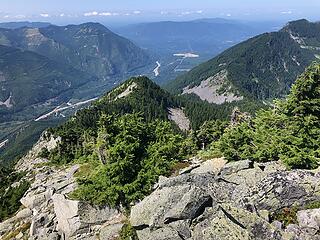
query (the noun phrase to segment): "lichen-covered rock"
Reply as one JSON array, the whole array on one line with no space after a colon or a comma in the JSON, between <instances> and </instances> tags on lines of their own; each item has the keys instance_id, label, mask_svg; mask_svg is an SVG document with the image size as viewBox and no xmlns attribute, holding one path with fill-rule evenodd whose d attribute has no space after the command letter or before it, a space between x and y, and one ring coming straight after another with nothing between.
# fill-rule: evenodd
<instances>
[{"instance_id":1,"label":"lichen-covered rock","mask_svg":"<svg viewBox=\"0 0 320 240\"><path fill-rule=\"evenodd\" d=\"M107 225L101 228L100 231L99 238L102 239L111 240L118 239L119 237L119 233L120 233L122 228L124 224L122 223L116 223L118 224Z\"/></svg>"},{"instance_id":2,"label":"lichen-covered rock","mask_svg":"<svg viewBox=\"0 0 320 240\"><path fill-rule=\"evenodd\" d=\"M139 240L141 239L150 240L182 240L184 239L180 236L179 235L177 231L172 228L168 227L164 227L164 228L157 229L153 231L151 231L148 229L144 229L140 231L138 231L138 236Z\"/></svg>"},{"instance_id":3,"label":"lichen-covered rock","mask_svg":"<svg viewBox=\"0 0 320 240\"><path fill-rule=\"evenodd\" d=\"M24 207L31 209L37 208L38 207L42 204L50 199L51 197L49 192L46 192L38 194L34 194L34 192L28 192L28 194L23 197L20 201Z\"/></svg>"},{"instance_id":4,"label":"lichen-covered rock","mask_svg":"<svg viewBox=\"0 0 320 240\"><path fill-rule=\"evenodd\" d=\"M26 171L26 175L25 179L30 181L31 185L21 200L22 205L26 208L18 212L16 215L0 224L0 239L5 238L16 239L22 236L22 239L39 240L54 240L63 239L78 240L82 239L85 240L108 239L114 239L114 236L118 236L123 224L126 220L125 216L115 209L104 207L99 208L83 202L68 199L67 195L76 189L77 185L76 181L73 176L78 170L80 166L76 165L64 167L46 166L48 159L38 158L39 152L44 148L53 149L60 140L52 138L46 139L44 134L39 141L27 155L19 161L16 167L16 171Z\"/></svg>"},{"instance_id":5,"label":"lichen-covered rock","mask_svg":"<svg viewBox=\"0 0 320 240\"><path fill-rule=\"evenodd\" d=\"M102 208L92 206L89 204L78 201L66 199L65 195L59 194L55 194L52 198L54 206L54 212L56 216L58 224L56 230L62 233L67 237L86 232L90 232L90 227L95 225L99 225L107 221L119 213L117 210L106 207Z\"/></svg>"},{"instance_id":6,"label":"lichen-covered rock","mask_svg":"<svg viewBox=\"0 0 320 240\"><path fill-rule=\"evenodd\" d=\"M309 209L311 210L306 210L298 211L297 216L297 220L299 224L299 227L303 229L303 230L314 234L318 232L320 228L320 209Z\"/></svg>"},{"instance_id":7,"label":"lichen-covered rock","mask_svg":"<svg viewBox=\"0 0 320 240\"><path fill-rule=\"evenodd\" d=\"M63 233L68 237L72 236L73 235L82 228L79 216L78 215L78 201L74 201L66 199L64 195L60 194L55 194L52 198L54 206L54 211L57 217L58 224L57 225L57 229L58 231Z\"/></svg>"},{"instance_id":8,"label":"lichen-covered rock","mask_svg":"<svg viewBox=\"0 0 320 240\"><path fill-rule=\"evenodd\" d=\"M20 211L16 214L16 219L25 219L32 216L32 211L28 208L26 208Z\"/></svg>"},{"instance_id":9,"label":"lichen-covered rock","mask_svg":"<svg viewBox=\"0 0 320 240\"><path fill-rule=\"evenodd\" d=\"M196 168L191 171L191 173L196 174L207 173L211 173L216 174L220 172L222 168L226 165L227 161L225 159L221 158L215 158L217 159L212 159L204 162L201 164L198 165L200 166Z\"/></svg>"},{"instance_id":10,"label":"lichen-covered rock","mask_svg":"<svg viewBox=\"0 0 320 240\"><path fill-rule=\"evenodd\" d=\"M253 168L254 165L252 161L248 160L244 160L246 161L241 161L228 163L222 168L220 174L223 175L227 175L238 172L242 170L247 170L245 169Z\"/></svg>"},{"instance_id":11,"label":"lichen-covered rock","mask_svg":"<svg viewBox=\"0 0 320 240\"><path fill-rule=\"evenodd\" d=\"M197 168L188 173L176 177L161 179L154 192L132 208L130 219L131 223L136 230L140 240L153 239L188 239L200 240L205 239L221 240L230 239L273 239L277 240L288 239L292 240L313 239L320 239L319 230L319 219L318 210L299 211L297 217L300 224L286 226L282 223L270 217L272 213L280 209L296 206L305 206L308 202L320 201L320 175L318 171L298 170L287 171L281 163L277 162L261 164L254 164L249 161L227 163L218 174L214 171L196 172Z\"/></svg>"},{"instance_id":12,"label":"lichen-covered rock","mask_svg":"<svg viewBox=\"0 0 320 240\"><path fill-rule=\"evenodd\" d=\"M190 188L187 184L183 186L178 186L174 189L172 188L166 187L159 189L151 195L145 198L145 200L141 202L136 206L132 208L131 213L131 222L132 226L139 228L143 228L145 226L156 227L163 226L165 219L165 213L167 212L175 206L183 196L184 194L190 190Z\"/></svg>"}]
</instances>

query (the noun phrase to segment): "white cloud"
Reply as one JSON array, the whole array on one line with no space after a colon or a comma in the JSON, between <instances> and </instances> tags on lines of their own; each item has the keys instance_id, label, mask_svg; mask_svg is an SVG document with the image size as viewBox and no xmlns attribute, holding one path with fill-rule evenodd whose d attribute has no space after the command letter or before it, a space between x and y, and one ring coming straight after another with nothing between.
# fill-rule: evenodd
<instances>
[{"instance_id":1,"label":"white cloud","mask_svg":"<svg viewBox=\"0 0 320 240\"><path fill-rule=\"evenodd\" d=\"M141 11L135 10L137 11L132 12L135 14L141 14Z\"/></svg>"},{"instance_id":2,"label":"white cloud","mask_svg":"<svg viewBox=\"0 0 320 240\"><path fill-rule=\"evenodd\" d=\"M62 13L58 16L63 17L66 15L63 13Z\"/></svg>"},{"instance_id":3,"label":"white cloud","mask_svg":"<svg viewBox=\"0 0 320 240\"><path fill-rule=\"evenodd\" d=\"M10 15L6 15L2 18L10 18Z\"/></svg>"},{"instance_id":4,"label":"white cloud","mask_svg":"<svg viewBox=\"0 0 320 240\"><path fill-rule=\"evenodd\" d=\"M40 16L42 17L46 17L44 18L50 17L50 15L46 13L41 13Z\"/></svg>"},{"instance_id":5,"label":"white cloud","mask_svg":"<svg viewBox=\"0 0 320 240\"><path fill-rule=\"evenodd\" d=\"M230 17L233 16L229 13L225 15L228 17Z\"/></svg>"},{"instance_id":6,"label":"white cloud","mask_svg":"<svg viewBox=\"0 0 320 240\"><path fill-rule=\"evenodd\" d=\"M282 14L292 14L292 11L284 11L282 12L280 13Z\"/></svg>"},{"instance_id":7,"label":"white cloud","mask_svg":"<svg viewBox=\"0 0 320 240\"><path fill-rule=\"evenodd\" d=\"M109 12L102 12L98 14L101 16L112 16L113 14Z\"/></svg>"},{"instance_id":8,"label":"white cloud","mask_svg":"<svg viewBox=\"0 0 320 240\"><path fill-rule=\"evenodd\" d=\"M161 11L160 14L163 15L167 15L169 13L166 11Z\"/></svg>"},{"instance_id":9,"label":"white cloud","mask_svg":"<svg viewBox=\"0 0 320 240\"><path fill-rule=\"evenodd\" d=\"M100 15L98 16L118 16L119 14L120 13L112 12L102 12L98 14Z\"/></svg>"},{"instance_id":10,"label":"white cloud","mask_svg":"<svg viewBox=\"0 0 320 240\"><path fill-rule=\"evenodd\" d=\"M97 16L99 13L95 11L91 12L84 13L84 16L88 17L91 16Z\"/></svg>"},{"instance_id":11,"label":"white cloud","mask_svg":"<svg viewBox=\"0 0 320 240\"><path fill-rule=\"evenodd\" d=\"M203 14L203 10L199 10L195 11L187 11L181 12L180 16L181 14L181 16L185 15L198 14Z\"/></svg>"}]
</instances>

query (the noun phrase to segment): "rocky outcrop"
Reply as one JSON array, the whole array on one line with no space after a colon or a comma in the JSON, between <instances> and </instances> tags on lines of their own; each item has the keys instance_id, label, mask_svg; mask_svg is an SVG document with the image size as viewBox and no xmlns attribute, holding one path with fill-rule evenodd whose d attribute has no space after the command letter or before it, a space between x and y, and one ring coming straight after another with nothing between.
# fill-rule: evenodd
<instances>
[{"instance_id":1,"label":"rocky outcrop","mask_svg":"<svg viewBox=\"0 0 320 240\"><path fill-rule=\"evenodd\" d=\"M44 147L49 149L55 146L59 140L51 138L46 140L44 136L35 146L32 151L17 164L16 170L27 171L26 177L32 184L21 200L23 207L16 215L0 224L0 239L37 239L41 240L76 239L98 239L114 239L118 237L123 225L126 220L125 216L117 210L107 207L97 207L80 201L69 199L68 195L76 188L77 184L73 175L79 170L79 165L63 167L55 167L46 165L47 159L37 158L37 155Z\"/></svg>"},{"instance_id":2,"label":"rocky outcrop","mask_svg":"<svg viewBox=\"0 0 320 240\"><path fill-rule=\"evenodd\" d=\"M160 177L158 183L154 185L153 192L143 200L131 208L130 223L136 229L139 240L213 240L238 239L289 240L320 239L320 209L314 207L320 206L320 169L311 171L305 170L294 170L288 171L280 162L274 162L258 164L248 160L228 163L223 159L214 159L203 162L199 159L195 158L190 160L190 165L186 168L179 171L179 175L174 177ZM73 165L61 167L55 167L47 165L47 160L36 157L43 148L50 149L58 143L59 139L43 137L28 155L18 162L16 171L27 171L26 177L32 184L21 200L23 207L12 218L0 223L0 239L28 239L32 240L41 239L56 240L60 239L83 240L100 239L113 240L119 238L119 233L128 219L119 210L107 207L99 207L69 198L70 193L78 186L73 175L79 171L79 165ZM289 213L288 216L279 214L280 212ZM290 217L290 221L286 221L285 217Z\"/></svg>"},{"instance_id":3,"label":"rocky outcrop","mask_svg":"<svg viewBox=\"0 0 320 240\"><path fill-rule=\"evenodd\" d=\"M97 225L101 225L117 216L120 213L116 210L108 207L101 208L93 206L87 203L67 199L64 194L54 194L52 198L54 206L54 211L57 218L57 225L56 229L60 232L64 233L68 237L72 236L76 234L90 232L90 227Z\"/></svg>"},{"instance_id":4,"label":"rocky outcrop","mask_svg":"<svg viewBox=\"0 0 320 240\"><path fill-rule=\"evenodd\" d=\"M287 171L285 167L277 162L262 164L255 164L249 160L225 164L219 171L196 171L199 167L186 172L176 177L168 178L161 178L154 192L132 208L130 219L132 226L136 229L140 240L155 239L172 239L177 240L196 239L211 239L215 240L222 239L308 239L320 239L319 229L320 225L320 209L304 209L308 203L320 202L320 171L297 170ZM296 213L297 223L286 225L274 217L276 212L282 209L295 207L301 210ZM201 165L211 166L206 163Z\"/></svg>"},{"instance_id":5,"label":"rocky outcrop","mask_svg":"<svg viewBox=\"0 0 320 240\"><path fill-rule=\"evenodd\" d=\"M196 86L188 86L183 89L183 94L193 94L198 95L201 99L210 103L220 104L237 101L243 100L243 96L240 96L239 91L235 91L230 83L228 75L229 75L227 70L222 70L213 76L209 77L205 80L201 81L200 85Z\"/></svg>"},{"instance_id":6,"label":"rocky outcrop","mask_svg":"<svg viewBox=\"0 0 320 240\"><path fill-rule=\"evenodd\" d=\"M189 131L190 129L191 124L189 119L188 118L185 114L183 110L184 109L176 108L169 108L168 110L169 114L168 119L176 123L180 130L185 131Z\"/></svg>"},{"instance_id":7,"label":"rocky outcrop","mask_svg":"<svg viewBox=\"0 0 320 240\"><path fill-rule=\"evenodd\" d=\"M29 151L26 156L22 157L18 162L15 167L16 170L19 171L25 172L30 176L34 174L33 169L38 165L46 163L49 160L41 158L37 158L43 149L48 149L46 150L50 151L57 147L58 144L61 140L60 136L56 138L44 132L41 136L37 143L33 146L32 150Z\"/></svg>"},{"instance_id":8,"label":"rocky outcrop","mask_svg":"<svg viewBox=\"0 0 320 240\"><path fill-rule=\"evenodd\" d=\"M315 235L318 233L319 233L320 225L320 209L312 209L308 210L303 210L298 212L297 215L297 220L301 230L303 232L305 231L310 234Z\"/></svg>"}]
</instances>

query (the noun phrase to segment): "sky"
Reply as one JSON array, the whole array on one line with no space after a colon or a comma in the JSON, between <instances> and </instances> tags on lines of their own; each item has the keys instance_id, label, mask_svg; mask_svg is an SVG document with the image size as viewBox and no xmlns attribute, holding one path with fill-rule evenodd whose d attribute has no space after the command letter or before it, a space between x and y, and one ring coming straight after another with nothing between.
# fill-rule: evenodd
<instances>
[{"instance_id":1,"label":"sky","mask_svg":"<svg viewBox=\"0 0 320 240\"><path fill-rule=\"evenodd\" d=\"M318 20L318 13L320 9L320 0L217 0L119 0L1 0L0 17L0 21L5 22L18 20L62 22L106 21L117 22L127 22L163 20L183 20L210 17L217 17L237 19L258 20L270 20L307 18L311 20Z\"/></svg>"}]
</instances>

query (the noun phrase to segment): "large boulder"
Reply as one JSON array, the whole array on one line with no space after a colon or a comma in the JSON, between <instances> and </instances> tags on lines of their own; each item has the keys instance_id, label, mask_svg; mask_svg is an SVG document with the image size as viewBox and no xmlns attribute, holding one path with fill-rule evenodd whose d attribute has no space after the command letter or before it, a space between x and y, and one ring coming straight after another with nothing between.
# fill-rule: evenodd
<instances>
[{"instance_id":1,"label":"large boulder","mask_svg":"<svg viewBox=\"0 0 320 240\"><path fill-rule=\"evenodd\" d=\"M298 211L297 216L297 220L298 222L300 227L305 231L316 234L318 231L319 233L320 225L320 209L308 209L310 210L306 210Z\"/></svg>"},{"instance_id":2,"label":"large boulder","mask_svg":"<svg viewBox=\"0 0 320 240\"><path fill-rule=\"evenodd\" d=\"M192 171L176 177L166 178L161 178L154 192L132 208L130 219L132 225L136 230L140 240L155 239L212 239L216 240L230 239L319 239L319 216L318 210L299 211L297 215L299 224L286 226L270 217L276 211L294 206L304 207L307 203L320 201L320 174L316 171L298 170L288 171L281 163L277 162L262 164L254 164L250 160L225 164L219 172L211 171ZM211 163L204 166L205 170Z\"/></svg>"},{"instance_id":3,"label":"large boulder","mask_svg":"<svg viewBox=\"0 0 320 240\"><path fill-rule=\"evenodd\" d=\"M243 209L235 207L230 204L222 204L212 211L205 225L199 224L195 225L195 227L192 233L192 239L231 239L229 240L238 239L266 239L273 240L281 239L281 235L279 230L272 226L269 222L262 218L257 214Z\"/></svg>"},{"instance_id":4,"label":"large boulder","mask_svg":"<svg viewBox=\"0 0 320 240\"><path fill-rule=\"evenodd\" d=\"M24 207L31 209L33 209L37 208L44 203L50 200L52 195L52 191L48 190L42 193L36 194L33 192L28 192L20 201Z\"/></svg>"},{"instance_id":5,"label":"large boulder","mask_svg":"<svg viewBox=\"0 0 320 240\"><path fill-rule=\"evenodd\" d=\"M92 206L90 204L78 201L66 199L65 195L59 194L55 194L52 198L54 206L54 212L56 216L58 224L57 225L57 230L62 233L67 237L82 233L89 232L91 225L99 225L109 220L120 213L116 210L108 207L101 208Z\"/></svg>"},{"instance_id":6,"label":"large boulder","mask_svg":"<svg viewBox=\"0 0 320 240\"><path fill-rule=\"evenodd\" d=\"M28 218L32 216L32 211L28 208L24 208L26 209L23 209L16 214L16 219L24 219Z\"/></svg>"}]
</instances>

